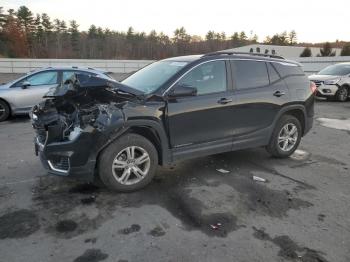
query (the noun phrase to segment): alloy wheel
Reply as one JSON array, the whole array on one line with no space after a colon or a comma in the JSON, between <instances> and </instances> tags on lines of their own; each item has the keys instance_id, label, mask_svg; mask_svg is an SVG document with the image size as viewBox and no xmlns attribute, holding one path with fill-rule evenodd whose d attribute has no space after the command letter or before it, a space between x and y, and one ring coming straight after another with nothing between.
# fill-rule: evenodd
<instances>
[{"instance_id":1,"label":"alloy wheel","mask_svg":"<svg viewBox=\"0 0 350 262\"><path fill-rule=\"evenodd\" d=\"M346 88L342 88L339 90L339 94L338 96L340 101L345 101L347 99L348 93Z\"/></svg>"},{"instance_id":2,"label":"alloy wheel","mask_svg":"<svg viewBox=\"0 0 350 262\"><path fill-rule=\"evenodd\" d=\"M298 139L298 129L296 125L292 123L286 123L288 124L284 125L282 129L280 130L278 138L278 145L281 150L285 152L287 152L291 150L296 144Z\"/></svg>"},{"instance_id":3,"label":"alloy wheel","mask_svg":"<svg viewBox=\"0 0 350 262\"><path fill-rule=\"evenodd\" d=\"M119 152L113 161L112 166L112 170L114 178L121 184L126 185L130 185L135 184L141 181L147 174L150 168L151 160L149 155L146 150L141 147L137 146L130 146L125 148Z\"/></svg>"},{"instance_id":4,"label":"alloy wheel","mask_svg":"<svg viewBox=\"0 0 350 262\"><path fill-rule=\"evenodd\" d=\"M0 119L5 113L5 109L0 103Z\"/></svg>"}]
</instances>

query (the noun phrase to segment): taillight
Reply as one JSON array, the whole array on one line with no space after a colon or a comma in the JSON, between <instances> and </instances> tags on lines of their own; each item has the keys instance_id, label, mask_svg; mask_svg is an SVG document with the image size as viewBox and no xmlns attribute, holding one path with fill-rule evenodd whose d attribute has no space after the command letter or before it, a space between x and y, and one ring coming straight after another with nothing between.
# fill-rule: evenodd
<instances>
[{"instance_id":1,"label":"taillight","mask_svg":"<svg viewBox=\"0 0 350 262\"><path fill-rule=\"evenodd\" d=\"M317 91L317 87L315 83L312 81L310 81L310 88L313 94L314 93Z\"/></svg>"}]
</instances>

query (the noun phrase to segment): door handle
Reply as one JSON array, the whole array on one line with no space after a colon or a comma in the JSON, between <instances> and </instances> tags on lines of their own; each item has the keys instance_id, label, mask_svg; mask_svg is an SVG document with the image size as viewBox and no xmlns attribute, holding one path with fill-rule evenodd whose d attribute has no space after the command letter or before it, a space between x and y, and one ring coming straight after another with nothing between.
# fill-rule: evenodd
<instances>
[{"instance_id":1,"label":"door handle","mask_svg":"<svg viewBox=\"0 0 350 262\"><path fill-rule=\"evenodd\" d=\"M285 95L285 92L277 91L273 94L273 95L277 97L281 97L281 96Z\"/></svg>"},{"instance_id":2,"label":"door handle","mask_svg":"<svg viewBox=\"0 0 350 262\"><path fill-rule=\"evenodd\" d=\"M218 103L221 104L227 104L233 102L233 100L232 99L224 98L220 98L222 99L218 100Z\"/></svg>"}]
</instances>

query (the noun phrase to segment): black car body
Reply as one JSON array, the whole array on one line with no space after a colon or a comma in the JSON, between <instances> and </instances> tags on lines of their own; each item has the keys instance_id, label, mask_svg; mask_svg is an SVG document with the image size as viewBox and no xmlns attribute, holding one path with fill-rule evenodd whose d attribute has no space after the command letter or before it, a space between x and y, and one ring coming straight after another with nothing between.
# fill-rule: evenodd
<instances>
[{"instance_id":1,"label":"black car body","mask_svg":"<svg viewBox=\"0 0 350 262\"><path fill-rule=\"evenodd\" d=\"M276 57L229 53L214 53L201 56L177 57L163 60L154 65L150 65L131 76L121 83L101 78L76 75L76 78L46 95L46 101L34 107L32 114L33 125L37 132L35 147L44 165L50 173L58 175L76 177L87 180L92 180L103 159L108 159L109 155L101 156L105 150L112 150L112 144L129 140L127 134L135 134L144 138L152 144L156 151L156 162L161 165L166 165L179 160L253 147L270 146L278 131L280 135L278 139L283 139L291 129L286 128L286 134L276 129L287 115L294 121L299 133L297 137L291 137L282 142L283 147L288 148L295 142L288 152L278 151L275 145L268 151L279 157L289 156L298 146L301 136L305 135L312 127L314 111L314 95L308 80L298 63ZM128 169L132 168L132 161L128 161ZM171 67L176 65L176 70ZM151 84L158 81L157 85ZM131 190L139 188L135 186Z\"/></svg>"}]
</instances>

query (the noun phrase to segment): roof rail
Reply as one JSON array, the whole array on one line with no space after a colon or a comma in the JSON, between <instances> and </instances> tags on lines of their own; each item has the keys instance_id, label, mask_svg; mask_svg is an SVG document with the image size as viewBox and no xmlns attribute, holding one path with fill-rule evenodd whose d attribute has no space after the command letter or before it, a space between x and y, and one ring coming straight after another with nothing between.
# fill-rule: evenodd
<instances>
[{"instance_id":1,"label":"roof rail","mask_svg":"<svg viewBox=\"0 0 350 262\"><path fill-rule=\"evenodd\" d=\"M243 52L225 51L216 51L218 52L213 52L205 54L204 57L206 56L223 55L245 55L258 56L274 58L279 59L285 59L284 57L276 55L267 54L257 53L247 52Z\"/></svg>"}]
</instances>

